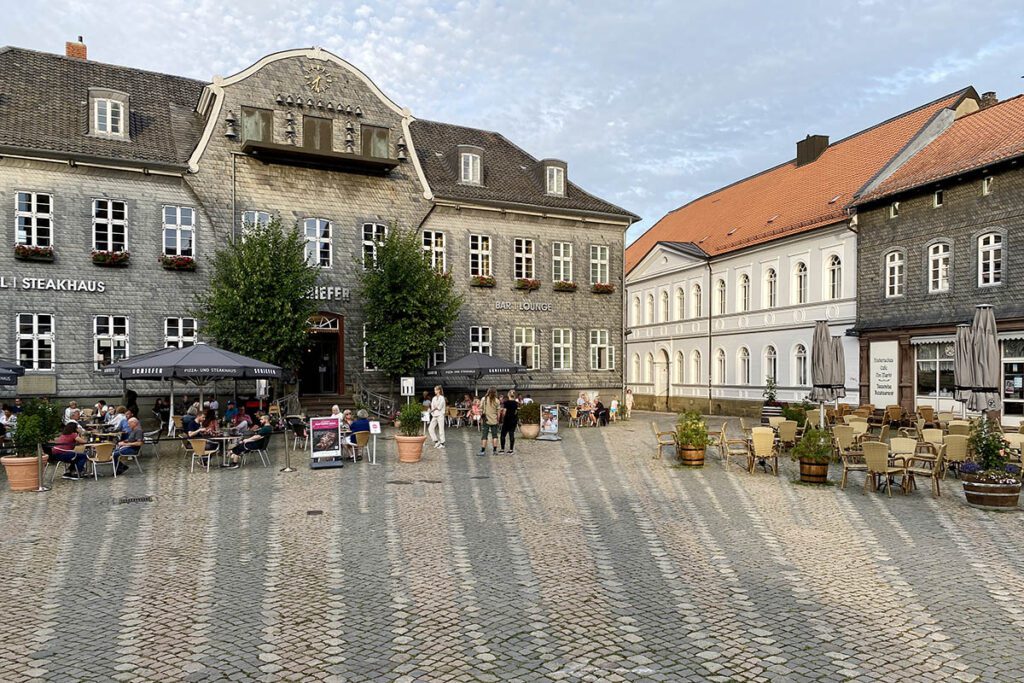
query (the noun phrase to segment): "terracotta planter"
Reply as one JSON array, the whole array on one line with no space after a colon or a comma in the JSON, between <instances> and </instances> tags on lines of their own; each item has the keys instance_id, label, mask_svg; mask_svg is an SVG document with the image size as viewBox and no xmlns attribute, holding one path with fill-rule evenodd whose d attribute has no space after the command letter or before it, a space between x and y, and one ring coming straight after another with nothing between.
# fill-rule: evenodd
<instances>
[{"instance_id":1,"label":"terracotta planter","mask_svg":"<svg viewBox=\"0 0 1024 683\"><path fill-rule=\"evenodd\" d=\"M691 467L703 467L705 459L705 449L691 447L677 446L676 449L678 464Z\"/></svg>"},{"instance_id":2,"label":"terracotta planter","mask_svg":"<svg viewBox=\"0 0 1024 683\"><path fill-rule=\"evenodd\" d=\"M29 491L36 490L39 486L37 457L4 456L0 460L5 469L11 491ZM43 455L43 462L44 470L49 456Z\"/></svg>"},{"instance_id":3,"label":"terracotta planter","mask_svg":"<svg viewBox=\"0 0 1024 683\"><path fill-rule=\"evenodd\" d=\"M423 445L427 436L406 436L396 435L395 439L397 443L399 462L416 463L420 461L422 456Z\"/></svg>"},{"instance_id":4,"label":"terracotta planter","mask_svg":"<svg viewBox=\"0 0 1024 683\"><path fill-rule=\"evenodd\" d=\"M540 429L540 424L520 424L520 437L526 439L537 439Z\"/></svg>"},{"instance_id":5,"label":"terracotta planter","mask_svg":"<svg viewBox=\"0 0 1024 683\"><path fill-rule=\"evenodd\" d=\"M800 467L800 481L804 483L815 484L826 484L828 477L829 463L800 459L799 463Z\"/></svg>"},{"instance_id":6,"label":"terracotta planter","mask_svg":"<svg viewBox=\"0 0 1024 683\"><path fill-rule=\"evenodd\" d=\"M1004 510L1017 508L1021 489L1021 483L1009 484L1000 484L986 483L973 474L963 474L962 478L964 491L967 502L971 506L983 509Z\"/></svg>"}]
</instances>

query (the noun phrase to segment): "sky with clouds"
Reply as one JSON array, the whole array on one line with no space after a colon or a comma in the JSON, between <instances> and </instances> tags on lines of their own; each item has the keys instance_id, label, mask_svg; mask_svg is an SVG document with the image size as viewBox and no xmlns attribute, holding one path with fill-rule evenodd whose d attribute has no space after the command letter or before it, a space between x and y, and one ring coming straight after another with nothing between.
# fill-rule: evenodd
<instances>
[{"instance_id":1,"label":"sky with clouds","mask_svg":"<svg viewBox=\"0 0 1024 683\"><path fill-rule=\"evenodd\" d=\"M0 0L0 43L61 53L65 41L83 34L92 59L205 79L234 73L272 50L319 45L354 63L414 116L500 131L535 156L566 159L571 177L581 186L644 217L629 233L634 238L668 211L711 190L794 157L796 141L809 133L828 134L833 141L966 85L1008 97L1024 92L1024 4L1019 0L972 2L935 0L785 1L716 0L547 2L537 0L458 2L340 0L228 3L221 0L148 0L144 2L49 0L45 3Z\"/></svg>"}]
</instances>

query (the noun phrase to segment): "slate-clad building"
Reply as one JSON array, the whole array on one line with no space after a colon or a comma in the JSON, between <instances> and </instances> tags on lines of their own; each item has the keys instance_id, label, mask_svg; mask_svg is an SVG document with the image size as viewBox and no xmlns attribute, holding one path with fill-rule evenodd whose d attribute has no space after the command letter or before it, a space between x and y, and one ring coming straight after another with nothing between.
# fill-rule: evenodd
<instances>
[{"instance_id":1,"label":"slate-clad building","mask_svg":"<svg viewBox=\"0 0 1024 683\"><path fill-rule=\"evenodd\" d=\"M18 358L28 371L18 391L73 397L107 396L120 390L119 384L99 371L110 360L170 345L203 341L202 322L190 317L194 296L209 278L210 258L218 247L241 236L244 224L277 218L306 237L309 261L320 266L319 311L310 322L310 345L298 371L303 394L345 394L353 385L388 386L363 355L361 307L355 296L360 269L373 261L375 244L397 226L418 230L431 262L450 273L467 300L451 337L424 367L476 350L523 362L532 370L516 384L535 391L553 388L616 391L622 386L616 358L621 347L621 278L624 231L638 217L587 193L570 181L565 162L532 157L496 133L416 119L352 65L318 48L275 52L233 76L206 82L87 61L83 44L69 44L67 56L0 47L0 192L9 198L0 209L11 249L0 253L0 357ZM539 290L516 290L516 280L536 280ZM555 291L555 282L573 282L576 291Z\"/></svg>"}]
</instances>

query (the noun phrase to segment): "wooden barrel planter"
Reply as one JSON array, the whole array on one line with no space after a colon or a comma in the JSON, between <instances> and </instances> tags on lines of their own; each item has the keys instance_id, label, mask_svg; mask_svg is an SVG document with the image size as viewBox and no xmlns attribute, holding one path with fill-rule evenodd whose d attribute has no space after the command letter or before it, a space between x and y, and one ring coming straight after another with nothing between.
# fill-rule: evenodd
<instances>
[{"instance_id":1,"label":"wooden barrel planter","mask_svg":"<svg viewBox=\"0 0 1024 683\"><path fill-rule=\"evenodd\" d=\"M1002 510L1015 509L1018 505L1021 488L1021 483L1006 484L998 483L987 483L972 475L964 474L962 478L965 496L968 504L981 509Z\"/></svg>"},{"instance_id":2,"label":"wooden barrel planter","mask_svg":"<svg viewBox=\"0 0 1024 683\"><path fill-rule=\"evenodd\" d=\"M699 448L682 447L676 446L678 464L685 466L696 467L703 467L705 458L705 449Z\"/></svg>"},{"instance_id":3,"label":"wooden barrel planter","mask_svg":"<svg viewBox=\"0 0 1024 683\"><path fill-rule=\"evenodd\" d=\"M801 459L799 462L800 470L800 481L804 483L813 484L825 484L828 478L829 462L820 462Z\"/></svg>"}]
</instances>

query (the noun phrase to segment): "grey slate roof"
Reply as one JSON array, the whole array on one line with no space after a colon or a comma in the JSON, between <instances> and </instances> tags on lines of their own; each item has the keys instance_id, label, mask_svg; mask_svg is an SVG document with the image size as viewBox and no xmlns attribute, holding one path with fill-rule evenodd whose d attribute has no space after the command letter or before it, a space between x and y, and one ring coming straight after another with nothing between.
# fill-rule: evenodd
<instances>
[{"instance_id":1,"label":"grey slate roof","mask_svg":"<svg viewBox=\"0 0 1024 683\"><path fill-rule=\"evenodd\" d=\"M203 122L195 110L204 83L196 80L13 47L0 47L0 148L38 150L69 156L84 156L155 165L184 165L201 137ZM130 95L129 142L88 136L88 91L89 87L106 88L126 92Z\"/></svg>"},{"instance_id":2,"label":"grey slate roof","mask_svg":"<svg viewBox=\"0 0 1024 683\"><path fill-rule=\"evenodd\" d=\"M415 149L431 189L437 198L503 204L523 204L540 207L614 215L639 220L638 216L588 193L567 179L565 197L548 195L530 170L539 161L498 133L456 125L424 120L414 120L410 128ZM480 186L460 184L456 170L447 160L457 145L472 145L483 149L484 183Z\"/></svg>"}]
</instances>

